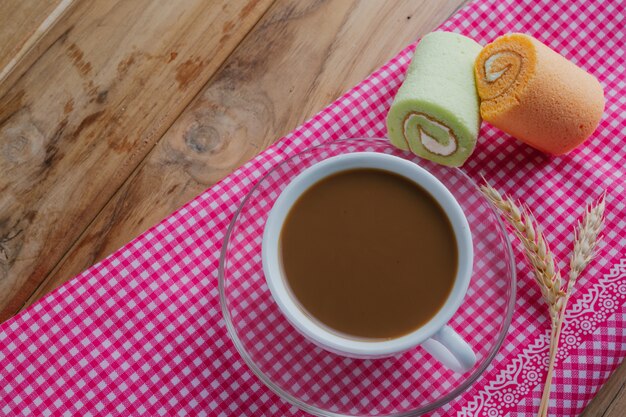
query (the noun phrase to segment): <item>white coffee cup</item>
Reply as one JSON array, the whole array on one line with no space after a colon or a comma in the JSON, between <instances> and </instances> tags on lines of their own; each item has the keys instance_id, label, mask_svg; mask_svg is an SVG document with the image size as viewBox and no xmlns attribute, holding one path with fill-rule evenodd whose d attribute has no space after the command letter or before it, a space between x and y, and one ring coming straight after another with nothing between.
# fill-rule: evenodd
<instances>
[{"instance_id":1,"label":"white coffee cup","mask_svg":"<svg viewBox=\"0 0 626 417\"><path fill-rule=\"evenodd\" d=\"M395 156L371 152L362 152L331 157L308 168L301 173L285 188L276 201L266 222L262 243L262 260L265 277L273 298L289 322L304 336L322 348L346 356L360 358L375 358L393 355L420 345L445 366L457 372L466 372L475 365L476 357L471 347L446 324L456 312L462 303L470 282L473 262L473 249L471 233L467 220L459 204L447 188L431 174L414 163ZM450 220L457 242L458 268L452 290L442 307L429 321L416 330L400 337L388 340L366 340L342 336L323 327L303 311L288 288L281 263L280 235L283 224L292 206L305 191L320 180L338 172L358 168L374 168L396 173L414 182L430 193L443 209Z\"/></svg>"}]
</instances>

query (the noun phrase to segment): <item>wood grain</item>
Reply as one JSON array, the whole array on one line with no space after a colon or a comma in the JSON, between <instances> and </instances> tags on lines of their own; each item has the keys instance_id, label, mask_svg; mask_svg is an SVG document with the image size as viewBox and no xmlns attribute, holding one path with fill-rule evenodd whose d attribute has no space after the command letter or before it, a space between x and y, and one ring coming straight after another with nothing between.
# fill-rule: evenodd
<instances>
[{"instance_id":1,"label":"wood grain","mask_svg":"<svg viewBox=\"0 0 626 417\"><path fill-rule=\"evenodd\" d=\"M626 362L623 362L614 372L608 380L585 409L580 417L624 417L626 414Z\"/></svg>"},{"instance_id":2,"label":"wood grain","mask_svg":"<svg viewBox=\"0 0 626 417\"><path fill-rule=\"evenodd\" d=\"M0 68L4 68L18 52L46 18L58 5L62 0L9 0L0 2L0 40Z\"/></svg>"},{"instance_id":3,"label":"wood grain","mask_svg":"<svg viewBox=\"0 0 626 417\"><path fill-rule=\"evenodd\" d=\"M5 0L0 3L0 97L2 97L13 81L18 79L28 67L50 44L53 38L49 36L63 16L70 11L77 2L76 0Z\"/></svg>"},{"instance_id":4,"label":"wood grain","mask_svg":"<svg viewBox=\"0 0 626 417\"><path fill-rule=\"evenodd\" d=\"M348 1L344 0L295 2L288 0L281 0L276 2L210 81L207 86L163 137L137 170L120 189L31 299L30 303L120 247L229 173L306 120L396 54L403 47L434 28L454 11L462 1L437 2L408 0L396 2Z\"/></svg>"},{"instance_id":5,"label":"wood grain","mask_svg":"<svg viewBox=\"0 0 626 417\"><path fill-rule=\"evenodd\" d=\"M271 0L244 0L212 2L209 8L204 0L186 0L181 8L178 2L141 0L117 1L98 0L81 2L62 21L67 28L19 79L0 100L0 264L0 320L4 320L19 310L36 289L186 106L271 4Z\"/></svg>"}]
</instances>

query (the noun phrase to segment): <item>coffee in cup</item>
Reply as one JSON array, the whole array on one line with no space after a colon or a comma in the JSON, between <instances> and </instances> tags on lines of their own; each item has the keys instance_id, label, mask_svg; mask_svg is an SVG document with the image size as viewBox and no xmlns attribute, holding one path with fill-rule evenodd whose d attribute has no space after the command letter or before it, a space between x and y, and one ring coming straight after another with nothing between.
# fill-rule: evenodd
<instances>
[{"instance_id":1,"label":"coffee in cup","mask_svg":"<svg viewBox=\"0 0 626 417\"><path fill-rule=\"evenodd\" d=\"M470 230L462 210L452 195L437 179L414 163L389 155L374 153L356 153L330 158L305 170L288 185L278 198L268 218L263 237L263 265L267 282L273 297L286 317L304 336L325 349L347 356L370 358L398 353L420 344L445 365L457 371L466 371L475 364L475 356L472 350L446 323L460 306L470 279L473 253Z\"/></svg>"},{"instance_id":2,"label":"coffee in cup","mask_svg":"<svg viewBox=\"0 0 626 417\"><path fill-rule=\"evenodd\" d=\"M458 268L457 244L451 224L438 202L418 184L392 172L370 168L358 168L335 173L314 184L303 193L291 208L281 230L279 255L288 287L301 308L321 325L346 337L370 339L390 339L400 337L417 329L432 318L442 307L451 291Z\"/></svg>"}]
</instances>

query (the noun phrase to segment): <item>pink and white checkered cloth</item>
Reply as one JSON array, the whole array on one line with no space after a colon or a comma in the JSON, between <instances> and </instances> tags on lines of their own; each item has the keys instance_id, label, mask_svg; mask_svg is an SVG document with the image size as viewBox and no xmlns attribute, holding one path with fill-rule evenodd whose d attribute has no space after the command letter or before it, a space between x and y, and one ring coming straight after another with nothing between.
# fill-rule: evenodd
<instances>
[{"instance_id":1,"label":"pink and white checkered cloth","mask_svg":"<svg viewBox=\"0 0 626 417\"><path fill-rule=\"evenodd\" d=\"M243 363L226 333L218 300L217 273L219 251L229 222L241 200L255 182L276 163L313 145L341 138L385 136L385 114L401 81L415 46L410 46L332 105L227 178L124 247L0 327L0 410L3 415L65 416L148 415L303 415L266 388ZM626 354L626 203L624 175L626 120L626 56L626 5L620 2L505 0L477 0L443 24L439 29L460 32L484 44L504 33L516 31L531 34L597 76L604 87L608 104L600 127L584 146L565 157L553 158L541 154L485 125L475 153L464 168L476 180L482 173L499 189L525 201L537 214L558 259L567 259L571 246L571 228L582 213L583 206L608 189L606 225L602 250L581 278L571 303L558 359L551 409L555 416L577 416ZM487 372L467 392L430 415L437 416L532 416L536 413L546 368L548 319L524 259L518 254L518 298L514 318L504 345Z\"/></svg>"}]
</instances>

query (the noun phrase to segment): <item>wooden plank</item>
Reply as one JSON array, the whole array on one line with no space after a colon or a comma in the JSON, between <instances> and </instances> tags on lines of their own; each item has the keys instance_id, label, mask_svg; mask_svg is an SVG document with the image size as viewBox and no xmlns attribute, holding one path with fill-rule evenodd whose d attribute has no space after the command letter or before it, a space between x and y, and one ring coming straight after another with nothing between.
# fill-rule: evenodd
<instances>
[{"instance_id":1,"label":"wooden plank","mask_svg":"<svg viewBox=\"0 0 626 417\"><path fill-rule=\"evenodd\" d=\"M613 373L609 379L604 385L585 409L580 417L623 417L626 413L626 362L623 362Z\"/></svg>"},{"instance_id":2,"label":"wooden plank","mask_svg":"<svg viewBox=\"0 0 626 417\"><path fill-rule=\"evenodd\" d=\"M394 2L356 1L339 0L294 2L290 0L281 0L276 2L241 44L196 100L184 112L134 174L117 193L56 269L28 302L34 301L68 279L109 254L235 169L307 119L392 57L403 47L434 28L459 6L461 1L440 2L407 0Z\"/></svg>"},{"instance_id":3,"label":"wooden plank","mask_svg":"<svg viewBox=\"0 0 626 417\"><path fill-rule=\"evenodd\" d=\"M67 28L8 91L0 100L0 255L0 320L6 319L20 308L182 111L270 5L272 0L225 0L212 2L209 8L205 0L188 0L184 2L142 0L120 1L97 0L81 2L62 21Z\"/></svg>"},{"instance_id":4,"label":"wooden plank","mask_svg":"<svg viewBox=\"0 0 626 417\"><path fill-rule=\"evenodd\" d=\"M12 80L16 80L50 43L51 38L43 39L50 33L57 23L78 1L72 0L8 0L0 2L0 97L5 93Z\"/></svg>"}]
</instances>

